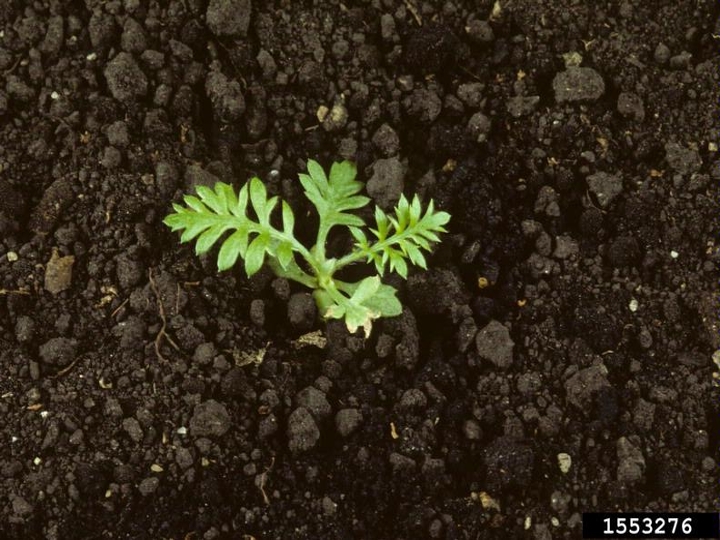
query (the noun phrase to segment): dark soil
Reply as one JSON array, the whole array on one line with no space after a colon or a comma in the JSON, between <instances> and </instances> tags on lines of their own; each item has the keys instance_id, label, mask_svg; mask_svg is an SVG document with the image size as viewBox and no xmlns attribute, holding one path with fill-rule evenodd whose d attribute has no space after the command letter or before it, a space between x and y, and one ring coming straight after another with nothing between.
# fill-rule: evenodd
<instances>
[{"instance_id":1,"label":"dark soil","mask_svg":"<svg viewBox=\"0 0 720 540\"><path fill-rule=\"evenodd\" d=\"M355 2L227 0L1 0L0 13L0 537L11 539L405 539L580 538L582 511L710 511L717 508L720 402L714 379L720 346L717 318L717 202L718 4L714 1L359 0ZM315 223L296 179L310 157L324 164L352 158L378 205L391 206L401 193L419 193L453 215L449 233L429 261L429 269L397 284L406 309L402 316L377 323L369 340L347 334L342 324L319 321L306 292L265 272L248 281L239 269L217 275L213 255L199 258L160 222L183 192L220 179L238 186L255 174L295 206L303 240L311 241Z\"/></svg>"}]
</instances>

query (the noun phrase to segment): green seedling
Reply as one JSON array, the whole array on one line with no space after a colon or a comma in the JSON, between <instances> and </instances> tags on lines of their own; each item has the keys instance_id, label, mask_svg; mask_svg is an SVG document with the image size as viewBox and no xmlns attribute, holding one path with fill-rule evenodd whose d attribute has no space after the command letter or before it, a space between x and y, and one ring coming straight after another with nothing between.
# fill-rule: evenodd
<instances>
[{"instance_id":1,"label":"green seedling","mask_svg":"<svg viewBox=\"0 0 720 540\"><path fill-rule=\"evenodd\" d=\"M226 233L230 233L221 243L217 260L218 271L229 269L241 258L248 276L255 274L266 262L277 275L300 283L311 289L320 312L325 318L344 319L351 334L362 326L367 337L376 318L398 316L403 311L394 287L382 283L378 275L367 277L357 282L343 281L335 277L340 270L351 264L362 261L373 264L381 277L388 268L407 279L408 262L424 269L427 264L422 250L429 251L450 219L449 213L435 210L432 200L424 211L417 195L410 202L402 195L392 214L375 207L375 227L366 232L364 219L349 212L365 207L371 199L359 194L364 185L356 179L356 166L348 161L332 164L329 177L316 161L308 160L308 174L298 175L306 196L315 206L319 219L316 244L309 249L294 237L295 217L290 205L276 196L268 198L266 187L260 179L253 178L236 194L232 186L218 181L212 189L201 185L196 188L197 196L185 195L184 205L173 204L174 211L163 222L174 231L182 230L181 243L196 239L195 250L199 256L211 249ZM335 225L347 228L354 240L351 252L339 258L326 257L327 236ZM281 227L272 223L272 213L281 202Z\"/></svg>"}]
</instances>

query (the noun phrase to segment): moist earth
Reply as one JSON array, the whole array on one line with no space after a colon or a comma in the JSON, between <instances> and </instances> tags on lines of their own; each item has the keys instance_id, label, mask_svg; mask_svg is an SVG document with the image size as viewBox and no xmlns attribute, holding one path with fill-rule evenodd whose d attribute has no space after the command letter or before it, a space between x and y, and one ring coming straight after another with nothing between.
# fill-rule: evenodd
<instances>
[{"instance_id":1,"label":"moist earth","mask_svg":"<svg viewBox=\"0 0 720 540\"><path fill-rule=\"evenodd\" d=\"M717 2L531 0L427 1L91 0L4 0L0 6L0 534L9 539L373 539L580 538L582 511L714 511L718 503L717 279L718 9ZM353 159L375 205L391 209L402 193L417 194L453 215L449 231L428 262L406 280L385 276L401 292L403 315L377 322L369 339L349 334L340 322L322 322L307 291L265 271L247 280L240 268L217 274L213 252L199 258L161 223L182 194L220 180L238 186L255 174L296 209L300 240L311 243L317 222L296 178L311 157L324 164ZM349 247L342 234L330 238L331 255Z\"/></svg>"}]
</instances>

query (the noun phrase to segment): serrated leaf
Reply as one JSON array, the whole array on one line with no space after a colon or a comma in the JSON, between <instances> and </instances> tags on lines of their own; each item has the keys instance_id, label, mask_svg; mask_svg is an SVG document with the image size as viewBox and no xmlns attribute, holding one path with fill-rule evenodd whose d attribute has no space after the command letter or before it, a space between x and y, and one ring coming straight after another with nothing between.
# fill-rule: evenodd
<instances>
[{"instance_id":1,"label":"serrated leaf","mask_svg":"<svg viewBox=\"0 0 720 540\"><path fill-rule=\"evenodd\" d=\"M343 210L353 210L361 208L365 206L370 202L370 198L365 196L359 195L352 195L354 196L349 196L342 201L340 205Z\"/></svg>"},{"instance_id":2,"label":"serrated leaf","mask_svg":"<svg viewBox=\"0 0 720 540\"><path fill-rule=\"evenodd\" d=\"M372 230L377 237L379 241L383 241L387 236L389 225L388 218L387 216L380 207L375 207L375 218L377 226L376 230Z\"/></svg>"},{"instance_id":3,"label":"serrated leaf","mask_svg":"<svg viewBox=\"0 0 720 540\"><path fill-rule=\"evenodd\" d=\"M293 258L293 254L292 243L284 242L279 244L277 248L276 255L278 261L283 269L287 269L291 262Z\"/></svg>"},{"instance_id":4,"label":"serrated leaf","mask_svg":"<svg viewBox=\"0 0 720 540\"><path fill-rule=\"evenodd\" d=\"M226 209L224 203L216 193L207 186L200 185L196 187L197 194L201 197L203 203L209 208L218 214L226 213Z\"/></svg>"},{"instance_id":5,"label":"serrated leaf","mask_svg":"<svg viewBox=\"0 0 720 540\"><path fill-rule=\"evenodd\" d=\"M390 260L391 271L395 271L402 277L405 279L407 278L407 265L401 253L396 251L392 251L389 256Z\"/></svg>"},{"instance_id":6,"label":"serrated leaf","mask_svg":"<svg viewBox=\"0 0 720 540\"><path fill-rule=\"evenodd\" d=\"M316 206L322 203L323 199L320 191L318 187L315 183L311 176L301 173L298 176L303 187L305 192L306 197Z\"/></svg>"},{"instance_id":7,"label":"serrated leaf","mask_svg":"<svg viewBox=\"0 0 720 540\"><path fill-rule=\"evenodd\" d=\"M401 195L396 211L397 220L393 222L396 232L402 232L410 221L409 210L409 205L407 200L404 195Z\"/></svg>"},{"instance_id":8,"label":"serrated leaf","mask_svg":"<svg viewBox=\"0 0 720 540\"><path fill-rule=\"evenodd\" d=\"M356 173L355 165L348 161L332 164L329 180L320 165L315 160L308 160L308 174L299 174L299 178L307 197L315 207L325 231L329 231L333 227L339 225L361 227L365 225L364 221L360 217L347 212L366 206L369 202L369 198L358 194L363 184L354 180Z\"/></svg>"},{"instance_id":9,"label":"serrated leaf","mask_svg":"<svg viewBox=\"0 0 720 540\"><path fill-rule=\"evenodd\" d=\"M230 185L218 181L212 190L204 185L196 188L197 196L189 195L184 197L185 205L173 204L175 212L164 219L164 223L173 230L181 231L181 241L186 242L197 238L196 253L201 254L210 250L217 242L221 241L217 264L220 272L233 266L239 258L244 259L246 272L251 275L257 272L264 262L266 253L277 271L289 271L284 275L305 283L313 280L294 261L293 251L305 249L293 238L294 217L288 203L283 203L282 210L285 231L281 233L270 224L271 213L280 201L278 197L267 198L267 191L263 183L257 178L253 178L241 188L237 196ZM247 215L248 202L252 205L258 222ZM227 231L234 231L224 240L220 240Z\"/></svg>"},{"instance_id":10,"label":"serrated leaf","mask_svg":"<svg viewBox=\"0 0 720 540\"><path fill-rule=\"evenodd\" d=\"M267 236L260 234L249 244L244 258L245 260L245 270L248 277L251 277L260 270L263 264L266 251L269 245L269 240Z\"/></svg>"},{"instance_id":11,"label":"serrated leaf","mask_svg":"<svg viewBox=\"0 0 720 540\"><path fill-rule=\"evenodd\" d=\"M346 160L345 161L333 163L330 170L330 183L334 185L339 193L346 196L359 192L362 186L358 186L359 182L355 182L356 172L356 164Z\"/></svg>"},{"instance_id":12,"label":"serrated leaf","mask_svg":"<svg viewBox=\"0 0 720 540\"><path fill-rule=\"evenodd\" d=\"M418 233L431 242L435 242L436 243L440 241L439 237L433 231L429 230L423 230Z\"/></svg>"},{"instance_id":13,"label":"serrated leaf","mask_svg":"<svg viewBox=\"0 0 720 540\"><path fill-rule=\"evenodd\" d=\"M287 234L293 235L294 226L295 220L293 212L289 204L284 201L283 200L282 205L283 231Z\"/></svg>"},{"instance_id":14,"label":"serrated leaf","mask_svg":"<svg viewBox=\"0 0 720 540\"><path fill-rule=\"evenodd\" d=\"M210 225L206 220L198 219L193 217L189 217L185 229L181 235L180 243L185 243L190 241L196 237Z\"/></svg>"},{"instance_id":15,"label":"serrated leaf","mask_svg":"<svg viewBox=\"0 0 720 540\"><path fill-rule=\"evenodd\" d=\"M373 295L365 301L365 305L372 310L379 313L383 317L393 317L402 314L402 305L396 295L397 290L390 285L381 284L377 291Z\"/></svg>"},{"instance_id":16,"label":"serrated leaf","mask_svg":"<svg viewBox=\"0 0 720 540\"><path fill-rule=\"evenodd\" d=\"M300 174L300 181L309 200L316 206L320 219L320 231L317 245L309 252L294 239L295 217L290 205L281 202L282 232L274 228L270 216L279 201L278 197L269 198L265 185L256 177L242 187L237 195L231 185L218 182L213 189L203 186L196 188L197 196L189 195L184 198L185 205L173 204L174 212L162 221L173 230L181 232L181 241L196 240L195 252L206 253L219 241L218 268L224 270L234 265L238 258L243 258L246 272L251 277L261 268L267 256L275 272L310 286L316 286L320 279L307 274L299 267L294 257L295 249L303 254L314 269L324 277L332 277L333 272L361 256L374 264L381 275L387 267L406 279L408 271L408 262L421 267L427 266L423 250L429 251L450 219L449 213L435 211L432 200L424 212L417 195L410 201L402 194L392 213L386 213L379 207L375 209L376 228L370 230L377 240L371 244L364 229L364 220L351 212L368 204L369 198L359 194L364 185L357 181L355 165L349 162L333 163L328 176L317 162L308 160L308 174ZM325 317L344 319L351 333L361 327L369 334L374 320L382 316L394 316L401 313L402 307L393 288L382 284L378 276L372 276L352 285L337 281L337 288L317 289L314 296ZM354 253L338 265L335 259L325 260L324 245L329 229L337 225L347 226L356 243ZM229 231L229 236L222 242L222 236ZM254 207L248 216L247 205Z\"/></svg>"},{"instance_id":17,"label":"serrated leaf","mask_svg":"<svg viewBox=\"0 0 720 540\"><path fill-rule=\"evenodd\" d=\"M210 227L199 236L196 243L195 252L199 255L206 253L217 241L225 232L231 228L231 224L217 224Z\"/></svg>"},{"instance_id":18,"label":"serrated leaf","mask_svg":"<svg viewBox=\"0 0 720 540\"><path fill-rule=\"evenodd\" d=\"M410 211L410 226L413 227L416 225L421 218L422 210L421 204L418 196L415 195L411 204Z\"/></svg>"},{"instance_id":19,"label":"serrated leaf","mask_svg":"<svg viewBox=\"0 0 720 540\"><path fill-rule=\"evenodd\" d=\"M325 173L321 165L317 161L313 160L308 160L307 167L310 176L320 192L327 190L329 186L327 178Z\"/></svg>"},{"instance_id":20,"label":"serrated leaf","mask_svg":"<svg viewBox=\"0 0 720 540\"><path fill-rule=\"evenodd\" d=\"M353 237L358 243L362 245L367 243L367 238L364 232L360 228L356 227L350 227L350 232Z\"/></svg>"},{"instance_id":21,"label":"serrated leaf","mask_svg":"<svg viewBox=\"0 0 720 540\"><path fill-rule=\"evenodd\" d=\"M208 213L208 209L196 196L192 195L185 195L183 199L187 206L196 212L202 214Z\"/></svg>"},{"instance_id":22,"label":"serrated leaf","mask_svg":"<svg viewBox=\"0 0 720 540\"><path fill-rule=\"evenodd\" d=\"M351 305L345 309L345 320L347 329L351 334L356 332L362 326L366 339L370 335L372 328L372 324L373 320L379 318L380 314L364 306Z\"/></svg>"},{"instance_id":23,"label":"serrated leaf","mask_svg":"<svg viewBox=\"0 0 720 540\"><path fill-rule=\"evenodd\" d=\"M332 304L326 309L324 316L325 318L336 319L341 319L345 314L345 308L337 304Z\"/></svg>"},{"instance_id":24,"label":"serrated leaf","mask_svg":"<svg viewBox=\"0 0 720 540\"><path fill-rule=\"evenodd\" d=\"M449 213L443 212L439 212L433 215L433 226L438 230L442 232L447 232L442 227L450 221L451 217Z\"/></svg>"},{"instance_id":25,"label":"serrated leaf","mask_svg":"<svg viewBox=\"0 0 720 540\"><path fill-rule=\"evenodd\" d=\"M378 290L381 284L379 276L372 276L364 279L360 282L351 297L351 301L355 303L362 304Z\"/></svg>"},{"instance_id":26,"label":"serrated leaf","mask_svg":"<svg viewBox=\"0 0 720 540\"><path fill-rule=\"evenodd\" d=\"M267 203L267 192L265 186L259 178L255 177L250 180L249 192L251 203L257 215L258 219L262 221L266 213L265 211Z\"/></svg>"},{"instance_id":27,"label":"serrated leaf","mask_svg":"<svg viewBox=\"0 0 720 540\"><path fill-rule=\"evenodd\" d=\"M413 238L413 241L421 248L427 251L430 251L431 247L430 243L424 238L422 236L418 235L417 236Z\"/></svg>"},{"instance_id":28,"label":"serrated leaf","mask_svg":"<svg viewBox=\"0 0 720 540\"><path fill-rule=\"evenodd\" d=\"M274 196L266 201L265 211L263 217L260 221L260 223L266 226L270 227L270 219L272 212L275 208L279 201L279 197Z\"/></svg>"},{"instance_id":29,"label":"serrated leaf","mask_svg":"<svg viewBox=\"0 0 720 540\"><path fill-rule=\"evenodd\" d=\"M230 208L231 212L237 217L246 218L246 211L248 200L248 184L243 185L238 194L237 200L237 204Z\"/></svg>"},{"instance_id":30,"label":"serrated leaf","mask_svg":"<svg viewBox=\"0 0 720 540\"><path fill-rule=\"evenodd\" d=\"M225 214L229 211L231 212L233 207L237 205L238 201L237 197L234 190L232 186L226 183L222 182L218 182L215 186L215 190L218 192L218 196L223 200L225 211L222 213Z\"/></svg>"},{"instance_id":31,"label":"serrated leaf","mask_svg":"<svg viewBox=\"0 0 720 540\"><path fill-rule=\"evenodd\" d=\"M430 251L432 244L440 241L439 233L446 232L443 226L449 221L450 217L446 212L434 212L434 205L431 200L426 211L422 216L422 207L418 197L414 197L411 203L402 195L394 211L394 215L387 214L378 207L374 210L377 229L370 229L378 240L373 244L357 244L356 248L374 262L379 273L389 264L391 271L395 271L403 278L407 277L408 267L406 257L412 264L425 268L426 260L420 250Z\"/></svg>"},{"instance_id":32,"label":"serrated leaf","mask_svg":"<svg viewBox=\"0 0 720 540\"><path fill-rule=\"evenodd\" d=\"M168 215L163 219L163 223L167 226L174 232L179 229L184 227L184 221L183 217L179 214L179 210L174 207L176 213Z\"/></svg>"},{"instance_id":33,"label":"serrated leaf","mask_svg":"<svg viewBox=\"0 0 720 540\"><path fill-rule=\"evenodd\" d=\"M393 316L399 313L402 308L395 295L395 290L391 287L382 284L378 276L372 276L362 280L358 283L343 284L351 296L347 299L328 310L330 316L338 318L344 317L348 329L352 334L361 326L364 330L366 338L371 332L373 321L382 316Z\"/></svg>"},{"instance_id":34,"label":"serrated leaf","mask_svg":"<svg viewBox=\"0 0 720 540\"><path fill-rule=\"evenodd\" d=\"M365 225L363 219L358 216L351 214L338 213L333 216L333 225L342 225L356 227L361 227Z\"/></svg>"},{"instance_id":35,"label":"serrated leaf","mask_svg":"<svg viewBox=\"0 0 720 540\"><path fill-rule=\"evenodd\" d=\"M239 229L229 236L223 243L218 254L218 270L223 271L233 266L237 260L239 256L244 257L247 250L248 240L248 231Z\"/></svg>"},{"instance_id":36,"label":"serrated leaf","mask_svg":"<svg viewBox=\"0 0 720 540\"><path fill-rule=\"evenodd\" d=\"M398 223L398 221L395 217L389 216L388 215L388 219L390 223L390 224L397 234L403 232L404 228L401 228Z\"/></svg>"},{"instance_id":37,"label":"serrated leaf","mask_svg":"<svg viewBox=\"0 0 720 540\"><path fill-rule=\"evenodd\" d=\"M375 267L379 275L382 276L384 275L385 263L383 256L377 255L373 257L372 258L372 259L375 265Z\"/></svg>"},{"instance_id":38,"label":"serrated leaf","mask_svg":"<svg viewBox=\"0 0 720 540\"><path fill-rule=\"evenodd\" d=\"M405 252L413 264L420 267L424 269L426 268L426 262L424 256L418 247L414 243L408 242L403 245Z\"/></svg>"}]
</instances>

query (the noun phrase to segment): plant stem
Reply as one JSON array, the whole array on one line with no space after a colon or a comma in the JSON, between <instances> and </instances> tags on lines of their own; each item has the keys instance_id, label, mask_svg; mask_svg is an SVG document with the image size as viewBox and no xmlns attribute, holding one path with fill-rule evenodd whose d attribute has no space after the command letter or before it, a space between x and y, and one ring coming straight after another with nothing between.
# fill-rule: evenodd
<instances>
[{"instance_id":1,"label":"plant stem","mask_svg":"<svg viewBox=\"0 0 720 540\"><path fill-rule=\"evenodd\" d=\"M315 247L316 256L320 262L324 261L326 256L326 244L327 238L329 231L329 227L324 223L322 218L320 218L317 239Z\"/></svg>"},{"instance_id":2,"label":"plant stem","mask_svg":"<svg viewBox=\"0 0 720 540\"><path fill-rule=\"evenodd\" d=\"M304 285L309 288L314 289L318 287L317 279L304 272L293 259L287 268L283 269L277 260L268 257L268 262L273 271L280 277L291 279Z\"/></svg>"},{"instance_id":3,"label":"plant stem","mask_svg":"<svg viewBox=\"0 0 720 540\"><path fill-rule=\"evenodd\" d=\"M334 280L331 278L326 281L327 282L320 285L323 289L335 303L340 304L344 303L347 299L338 289Z\"/></svg>"}]
</instances>

